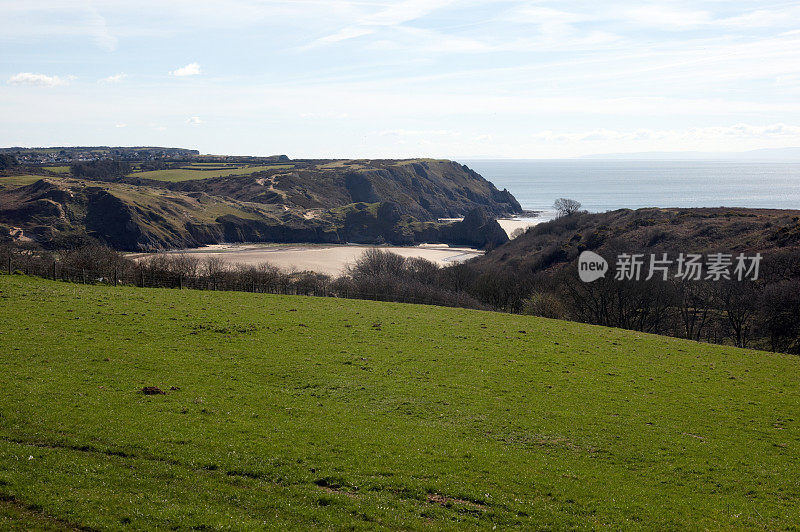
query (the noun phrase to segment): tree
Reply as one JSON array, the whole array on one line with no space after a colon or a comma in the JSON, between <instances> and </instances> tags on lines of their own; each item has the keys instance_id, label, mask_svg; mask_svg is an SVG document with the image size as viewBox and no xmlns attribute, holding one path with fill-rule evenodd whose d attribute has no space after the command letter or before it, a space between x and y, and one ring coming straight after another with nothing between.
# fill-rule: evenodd
<instances>
[{"instance_id":1,"label":"tree","mask_svg":"<svg viewBox=\"0 0 800 532\"><path fill-rule=\"evenodd\" d=\"M521 227L514 229L509 236L510 239L514 239L526 233L527 228Z\"/></svg>"},{"instance_id":2,"label":"tree","mask_svg":"<svg viewBox=\"0 0 800 532\"><path fill-rule=\"evenodd\" d=\"M800 280L786 280L765 287L760 298L760 311L763 330L769 337L771 350L790 353L800 353Z\"/></svg>"},{"instance_id":3,"label":"tree","mask_svg":"<svg viewBox=\"0 0 800 532\"><path fill-rule=\"evenodd\" d=\"M676 298L675 305L678 310L685 338L699 341L704 329L713 318L714 312L712 308L714 291L708 283L703 281L677 280L672 279L671 283L674 289Z\"/></svg>"},{"instance_id":4,"label":"tree","mask_svg":"<svg viewBox=\"0 0 800 532\"><path fill-rule=\"evenodd\" d=\"M732 332L732 336L735 346L745 348L749 341L757 308L758 292L753 283L732 280L714 284L716 296L721 303L721 308L727 317Z\"/></svg>"},{"instance_id":5,"label":"tree","mask_svg":"<svg viewBox=\"0 0 800 532\"><path fill-rule=\"evenodd\" d=\"M129 163L125 161L113 160L97 160L95 161L77 162L70 165L70 171L75 177L89 179L111 179L123 177L131 172L131 167Z\"/></svg>"},{"instance_id":6,"label":"tree","mask_svg":"<svg viewBox=\"0 0 800 532\"><path fill-rule=\"evenodd\" d=\"M557 213L559 217L572 215L579 211L581 207L581 203L575 200L566 198L560 198L555 201L553 206Z\"/></svg>"},{"instance_id":7,"label":"tree","mask_svg":"<svg viewBox=\"0 0 800 532\"><path fill-rule=\"evenodd\" d=\"M0 153L0 170L10 168L18 165L18 161L13 155L4 153Z\"/></svg>"}]
</instances>

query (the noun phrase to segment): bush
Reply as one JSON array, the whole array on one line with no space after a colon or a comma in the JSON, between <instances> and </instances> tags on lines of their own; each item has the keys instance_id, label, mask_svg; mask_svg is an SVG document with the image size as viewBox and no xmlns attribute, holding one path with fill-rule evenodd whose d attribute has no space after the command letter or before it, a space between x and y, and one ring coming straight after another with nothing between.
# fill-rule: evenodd
<instances>
[{"instance_id":1,"label":"bush","mask_svg":"<svg viewBox=\"0 0 800 532\"><path fill-rule=\"evenodd\" d=\"M545 292L541 293L535 293L525 301L522 313L527 315L531 315L555 319L568 319L568 314L566 306L558 296L552 293Z\"/></svg>"},{"instance_id":2,"label":"bush","mask_svg":"<svg viewBox=\"0 0 800 532\"><path fill-rule=\"evenodd\" d=\"M97 160L95 161L90 161L74 163L70 165L70 172L76 177L90 179L99 179L120 178L125 176L131 172L131 167L129 163L125 161L113 160Z\"/></svg>"},{"instance_id":3,"label":"bush","mask_svg":"<svg viewBox=\"0 0 800 532\"><path fill-rule=\"evenodd\" d=\"M3 170L17 166L18 162L16 158L11 154L4 153L0 153L0 170Z\"/></svg>"}]
</instances>

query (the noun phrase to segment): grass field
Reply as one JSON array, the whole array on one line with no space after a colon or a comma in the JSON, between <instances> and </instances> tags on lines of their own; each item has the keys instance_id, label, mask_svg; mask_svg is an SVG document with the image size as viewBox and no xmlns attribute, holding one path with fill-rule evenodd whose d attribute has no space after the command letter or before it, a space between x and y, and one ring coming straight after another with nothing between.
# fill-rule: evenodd
<instances>
[{"instance_id":1,"label":"grass field","mask_svg":"<svg viewBox=\"0 0 800 532\"><path fill-rule=\"evenodd\" d=\"M16 188L34 183L46 177L41 175L12 175L10 176L0 176L0 187L5 187L11 189Z\"/></svg>"},{"instance_id":2,"label":"grass field","mask_svg":"<svg viewBox=\"0 0 800 532\"><path fill-rule=\"evenodd\" d=\"M65 174L69 174L70 172L70 167L68 166L45 166L47 167L42 167L46 170L56 173Z\"/></svg>"},{"instance_id":3,"label":"grass field","mask_svg":"<svg viewBox=\"0 0 800 532\"><path fill-rule=\"evenodd\" d=\"M565 322L477 311L338 299L75 285L2 274L0 282L0 529L240 529L329 527L427 529L473 527L701 529L796 529L800 519L800 358L724 347ZM166 395L143 395L143 386L158 386Z\"/></svg>"},{"instance_id":4,"label":"grass field","mask_svg":"<svg viewBox=\"0 0 800 532\"><path fill-rule=\"evenodd\" d=\"M212 170L202 169L202 163L195 165L199 169L183 168L177 169L157 170L131 173L128 177L133 177L163 181L173 182L220 177L251 174L257 172L274 169L293 168L293 164L280 164L256 166L239 167L235 167L224 169L219 168Z\"/></svg>"}]
</instances>

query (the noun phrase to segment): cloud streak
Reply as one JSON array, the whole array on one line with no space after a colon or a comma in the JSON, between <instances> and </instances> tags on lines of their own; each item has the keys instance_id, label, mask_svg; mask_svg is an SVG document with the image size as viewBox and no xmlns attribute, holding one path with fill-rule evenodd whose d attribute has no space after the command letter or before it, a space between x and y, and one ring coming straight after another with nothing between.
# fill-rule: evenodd
<instances>
[{"instance_id":1,"label":"cloud streak","mask_svg":"<svg viewBox=\"0 0 800 532\"><path fill-rule=\"evenodd\" d=\"M39 73L21 72L12 76L8 79L8 83L12 85L34 86L43 87L53 87L66 84L74 79L74 76L61 77L57 76L52 76Z\"/></svg>"},{"instance_id":2,"label":"cloud streak","mask_svg":"<svg viewBox=\"0 0 800 532\"><path fill-rule=\"evenodd\" d=\"M118 73L98 80L100 84L101 83L108 84L117 84L121 82L129 76L124 73Z\"/></svg>"}]
</instances>

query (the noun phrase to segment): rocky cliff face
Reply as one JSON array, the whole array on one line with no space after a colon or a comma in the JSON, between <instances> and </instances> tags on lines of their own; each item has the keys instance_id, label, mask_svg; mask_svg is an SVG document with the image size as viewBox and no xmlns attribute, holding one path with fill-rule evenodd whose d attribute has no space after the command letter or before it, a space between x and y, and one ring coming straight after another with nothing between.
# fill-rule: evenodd
<instances>
[{"instance_id":1,"label":"rocky cliff face","mask_svg":"<svg viewBox=\"0 0 800 532\"><path fill-rule=\"evenodd\" d=\"M491 215L500 216L522 213L522 209L514 197L506 190L500 191L491 183L467 167L451 161L422 160L418 161L340 161L324 164L318 162L294 161L294 168L259 172L249 175L189 181L168 185L172 190L190 192L200 191L241 201L284 205L306 209L328 209L354 203L369 203L392 202L402 206L405 212L422 221L434 221L439 218L462 217L473 208L480 207Z\"/></svg>"},{"instance_id":2,"label":"rocky cliff face","mask_svg":"<svg viewBox=\"0 0 800 532\"><path fill-rule=\"evenodd\" d=\"M0 238L22 234L49 247L58 247L68 241L96 239L117 249L134 251L190 247L225 242L389 243L403 245L432 242L479 247L494 247L508 239L493 217L521 212L519 205L508 191L500 191L473 171L452 161L300 161L248 174L173 183L140 178L135 174L123 179L90 180L51 176L29 185L15 188L0 188ZM465 217L463 223L438 223L438 218Z\"/></svg>"}]
</instances>

